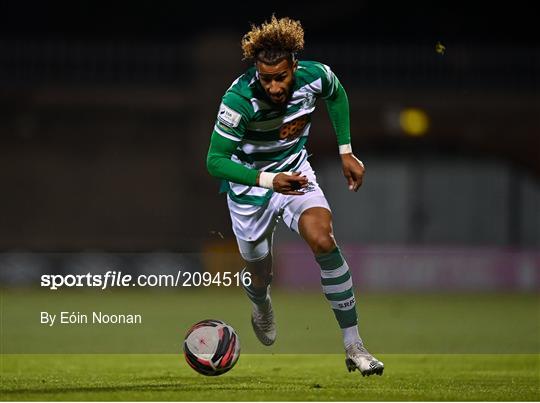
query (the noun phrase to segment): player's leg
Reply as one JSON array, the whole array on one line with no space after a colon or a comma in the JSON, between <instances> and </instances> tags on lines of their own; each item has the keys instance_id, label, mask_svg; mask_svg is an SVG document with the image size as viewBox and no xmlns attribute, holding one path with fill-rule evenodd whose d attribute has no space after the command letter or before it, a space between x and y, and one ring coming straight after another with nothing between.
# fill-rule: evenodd
<instances>
[{"instance_id":1,"label":"player's leg","mask_svg":"<svg viewBox=\"0 0 540 403\"><path fill-rule=\"evenodd\" d=\"M356 308L351 275L346 261L337 245L333 235L331 210L325 197L317 182L316 177L308 161L306 161L296 170L301 172L309 178L309 185L302 196L287 196L283 204L283 219L285 224L304 238L312 250L320 266L323 291L330 303L343 334L343 339L346 352L346 362L349 370L359 368L363 375L368 375L374 373L382 374L383 364L368 353L365 349L358 332Z\"/></svg>"},{"instance_id":2,"label":"player's leg","mask_svg":"<svg viewBox=\"0 0 540 403\"><path fill-rule=\"evenodd\" d=\"M259 240L254 242L237 238L240 253L245 263L245 267L241 274L248 273L250 281L248 285L243 285L247 295L254 304L260 305L269 299L269 290L272 279L272 239L273 233Z\"/></svg>"},{"instance_id":3,"label":"player's leg","mask_svg":"<svg viewBox=\"0 0 540 403\"><path fill-rule=\"evenodd\" d=\"M236 237L240 253L245 262L243 273L249 273L250 284L244 285L244 289L252 304L252 310L251 319L254 331L260 342L268 346L276 340L276 329L270 294L270 286L272 279L272 244L273 234L279 213L274 204L274 194L267 205L261 206L239 204L228 198L228 205L231 217L233 231Z\"/></svg>"},{"instance_id":4,"label":"player's leg","mask_svg":"<svg viewBox=\"0 0 540 403\"><path fill-rule=\"evenodd\" d=\"M304 190L305 194L300 196L288 196L284 197L283 216L283 221L290 228L301 235L313 252L320 267L323 290L332 307L338 322L342 330L345 348L361 340L358 332L356 311L351 278L348 266L339 249L334 238L332 227L332 215L327 201L322 190L318 184L315 174L307 160L297 170L308 177L309 183L308 187Z\"/></svg>"},{"instance_id":5,"label":"player's leg","mask_svg":"<svg viewBox=\"0 0 540 403\"><path fill-rule=\"evenodd\" d=\"M257 241L253 242L247 241L237 238L240 253L246 265L242 272L242 279L247 271L250 275L250 284L244 284L244 289L248 297L253 302L251 319L254 332L263 345L270 345L274 343L276 338L276 326L271 302L270 291L270 287L272 280L272 244L273 232L267 236Z\"/></svg>"},{"instance_id":6,"label":"player's leg","mask_svg":"<svg viewBox=\"0 0 540 403\"><path fill-rule=\"evenodd\" d=\"M326 207L310 207L302 212L298 221L298 232L311 248L320 267L322 288L326 298L330 303L343 334L343 339L347 357L346 362L349 371L359 369L363 375L377 374L382 375L384 364L373 357L364 347L358 331L358 325L352 279L348 265L336 243L333 233L331 212Z\"/></svg>"},{"instance_id":7,"label":"player's leg","mask_svg":"<svg viewBox=\"0 0 540 403\"><path fill-rule=\"evenodd\" d=\"M250 289L254 290L250 298L255 302L259 301L261 297L266 297L267 289L271 284L273 275L272 266L273 261L272 256L272 243L273 233L272 233L256 241L247 241L237 237L238 246L240 254L245 263L245 267L243 273L249 273L250 281Z\"/></svg>"},{"instance_id":8,"label":"player's leg","mask_svg":"<svg viewBox=\"0 0 540 403\"><path fill-rule=\"evenodd\" d=\"M323 207L312 207L302 212L299 219L298 226L299 233L309 246L314 254L316 260L320 267L321 281L324 294L330 303L343 334L343 340L346 348L354 343L361 341L358 331L356 311L352 280L348 265L336 243L333 233L331 212Z\"/></svg>"}]
</instances>

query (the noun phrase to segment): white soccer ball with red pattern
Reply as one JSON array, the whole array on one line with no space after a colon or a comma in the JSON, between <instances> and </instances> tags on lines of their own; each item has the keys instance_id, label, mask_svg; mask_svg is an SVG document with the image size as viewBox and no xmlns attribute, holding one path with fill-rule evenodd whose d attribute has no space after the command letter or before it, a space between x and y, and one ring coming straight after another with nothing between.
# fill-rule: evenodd
<instances>
[{"instance_id":1,"label":"white soccer ball with red pattern","mask_svg":"<svg viewBox=\"0 0 540 403\"><path fill-rule=\"evenodd\" d=\"M194 370L204 375L211 376L215 376L220 375L232 369L238 360L240 353L240 344L239 339L234 329L229 325L219 320L207 319L194 324L187 332L184 342L184 355L187 362Z\"/></svg>"}]
</instances>

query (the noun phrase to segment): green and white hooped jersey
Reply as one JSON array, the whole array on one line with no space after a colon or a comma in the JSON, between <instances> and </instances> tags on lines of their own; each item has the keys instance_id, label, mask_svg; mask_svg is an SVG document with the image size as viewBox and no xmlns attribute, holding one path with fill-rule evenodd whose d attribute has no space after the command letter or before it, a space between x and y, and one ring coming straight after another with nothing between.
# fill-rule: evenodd
<instances>
[{"instance_id":1,"label":"green and white hooped jersey","mask_svg":"<svg viewBox=\"0 0 540 403\"><path fill-rule=\"evenodd\" d=\"M291 97L286 105L278 106L270 102L259 82L255 67L250 68L247 72L234 81L223 97L214 128L215 133L239 143L230 160L259 171L276 172L294 171L308 157L305 149L311 122L311 115L315 109L316 99L331 97L338 88L339 81L329 67L321 63L312 61L299 61L298 67L294 74L294 83ZM229 196L235 202L245 204L264 205L272 195L272 190L254 186L248 186L229 182Z\"/></svg>"}]
</instances>

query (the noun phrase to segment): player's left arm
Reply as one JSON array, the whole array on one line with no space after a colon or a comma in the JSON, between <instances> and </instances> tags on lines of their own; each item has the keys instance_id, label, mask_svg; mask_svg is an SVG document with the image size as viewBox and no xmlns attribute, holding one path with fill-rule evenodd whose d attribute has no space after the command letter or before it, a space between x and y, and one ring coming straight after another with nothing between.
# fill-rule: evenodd
<instances>
[{"instance_id":1,"label":"player's left arm","mask_svg":"<svg viewBox=\"0 0 540 403\"><path fill-rule=\"evenodd\" d=\"M338 143L342 164L343 173L348 183L349 190L356 192L362 184L365 168L362 162L353 154L351 145L350 126L349 103L345 90L335 75L326 66L327 90L328 96L324 97L330 118L335 131Z\"/></svg>"}]
</instances>

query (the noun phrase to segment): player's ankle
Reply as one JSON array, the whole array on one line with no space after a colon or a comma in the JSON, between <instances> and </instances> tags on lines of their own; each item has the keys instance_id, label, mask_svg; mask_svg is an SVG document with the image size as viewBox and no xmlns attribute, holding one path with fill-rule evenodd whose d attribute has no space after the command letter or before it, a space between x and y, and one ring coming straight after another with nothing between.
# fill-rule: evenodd
<instances>
[{"instance_id":1,"label":"player's ankle","mask_svg":"<svg viewBox=\"0 0 540 403\"><path fill-rule=\"evenodd\" d=\"M269 294L267 294L264 300L253 301L254 304L257 308L262 309L268 308L271 304L271 299Z\"/></svg>"},{"instance_id":2,"label":"player's ankle","mask_svg":"<svg viewBox=\"0 0 540 403\"><path fill-rule=\"evenodd\" d=\"M343 342L346 349L350 347L352 345L358 343L363 344L363 342L359 334L357 325L353 325L353 326L342 328L343 338Z\"/></svg>"}]
</instances>

